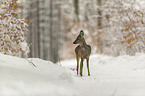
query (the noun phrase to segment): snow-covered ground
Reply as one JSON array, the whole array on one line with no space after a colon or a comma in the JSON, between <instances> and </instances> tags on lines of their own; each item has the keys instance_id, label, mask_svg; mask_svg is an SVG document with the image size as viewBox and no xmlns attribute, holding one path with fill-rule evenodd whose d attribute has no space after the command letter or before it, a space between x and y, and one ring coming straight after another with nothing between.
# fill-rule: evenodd
<instances>
[{"instance_id":1,"label":"snow-covered ground","mask_svg":"<svg viewBox=\"0 0 145 96\"><path fill-rule=\"evenodd\" d=\"M81 77L76 76L76 72L75 71L71 71L71 75L72 73L76 86L77 84L79 89L84 95L82 96L145 96L145 54L138 54L135 56L125 56L113 57L101 55L95 55L91 56L90 62L90 66L91 76L89 77L87 76L87 72L86 61L84 64L84 75L85 76ZM73 60L62 61L62 65L68 69L72 68L70 69L76 68L76 62L77 61Z\"/></svg>"},{"instance_id":2,"label":"snow-covered ground","mask_svg":"<svg viewBox=\"0 0 145 96\"><path fill-rule=\"evenodd\" d=\"M124 56L114 57L102 55L92 55L90 58L90 66L91 76L87 76L87 71L86 62L84 62L84 68L83 77L77 76L76 74L76 70L70 70L76 68L76 59L62 61L60 66L52 63L48 61L40 60L42 59L35 58L27 59L32 62L37 66L35 67L29 62L25 59L20 58L6 55L0 54L0 96L145 96L145 54L138 54L135 56Z\"/></svg>"},{"instance_id":3,"label":"snow-covered ground","mask_svg":"<svg viewBox=\"0 0 145 96\"><path fill-rule=\"evenodd\" d=\"M28 60L32 62L37 66L35 67L25 59L20 58L6 55L0 54L0 96L73 96L76 94L78 94L77 90L74 89L73 85L73 81L71 75L68 73L67 73L65 69L59 66L48 61L46 61L36 58L30 59Z\"/></svg>"}]
</instances>

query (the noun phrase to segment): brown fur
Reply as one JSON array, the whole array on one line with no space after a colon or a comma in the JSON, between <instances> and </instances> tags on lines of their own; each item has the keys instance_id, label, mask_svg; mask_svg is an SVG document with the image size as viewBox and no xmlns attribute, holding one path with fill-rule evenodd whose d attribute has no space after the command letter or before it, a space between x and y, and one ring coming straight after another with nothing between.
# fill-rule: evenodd
<instances>
[{"instance_id":1,"label":"brown fur","mask_svg":"<svg viewBox=\"0 0 145 96\"><path fill-rule=\"evenodd\" d=\"M80 76L82 76L83 70L83 62L85 58L87 62L88 74L88 76L90 76L89 65L89 57L91 53L91 46L86 44L85 40L83 36L84 36L84 32L81 30L79 35L78 35L76 39L73 43L74 44L79 44L75 49L76 56L77 62L77 74L78 76L79 64L79 60L81 57L80 68Z\"/></svg>"}]
</instances>

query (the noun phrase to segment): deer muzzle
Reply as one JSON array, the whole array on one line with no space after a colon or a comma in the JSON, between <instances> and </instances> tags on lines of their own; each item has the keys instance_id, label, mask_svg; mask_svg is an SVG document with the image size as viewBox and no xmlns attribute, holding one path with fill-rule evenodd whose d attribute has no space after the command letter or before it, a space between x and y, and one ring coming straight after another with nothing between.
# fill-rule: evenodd
<instances>
[{"instance_id":1,"label":"deer muzzle","mask_svg":"<svg viewBox=\"0 0 145 96\"><path fill-rule=\"evenodd\" d=\"M75 40L73 43L74 44L76 44Z\"/></svg>"}]
</instances>

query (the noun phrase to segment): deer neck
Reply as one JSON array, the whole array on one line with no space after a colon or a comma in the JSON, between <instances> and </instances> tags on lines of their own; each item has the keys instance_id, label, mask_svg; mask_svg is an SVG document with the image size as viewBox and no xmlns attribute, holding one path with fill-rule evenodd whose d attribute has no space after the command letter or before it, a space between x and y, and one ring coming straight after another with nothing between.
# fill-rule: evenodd
<instances>
[{"instance_id":1,"label":"deer neck","mask_svg":"<svg viewBox=\"0 0 145 96\"><path fill-rule=\"evenodd\" d=\"M81 43L80 46L80 47L84 47L87 46L85 39L83 38Z\"/></svg>"}]
</instances>

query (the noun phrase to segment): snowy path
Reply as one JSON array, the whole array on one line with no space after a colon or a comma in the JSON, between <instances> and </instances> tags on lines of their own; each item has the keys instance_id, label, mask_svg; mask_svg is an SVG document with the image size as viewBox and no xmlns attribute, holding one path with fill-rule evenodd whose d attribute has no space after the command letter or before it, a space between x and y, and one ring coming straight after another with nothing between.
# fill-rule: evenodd
<instances>
[{"instance_id":1,"label":"snowy path","mask_svg":"<svg viewBox=\"0 0 145 96\"><path fill-rule=\"evenodd\" d=\"M84 76L82 77L76 76L76 72L75 71L71 71L71 73L76 84L76 86L80 89L78 89L82 94L84 96L145 96L145 58L144 60L145 55L137 54L139 55L133 56L127 56L113 57L103 56L95 55L97 56L92 56L90 62L91 76L89 77L87 76L86 63L84 65ZM71 68L75 68L76 64L76 61L74 60L68 60L70 61L65 61L61 64L69 70Z\"/></svg>"}]
</instances>

